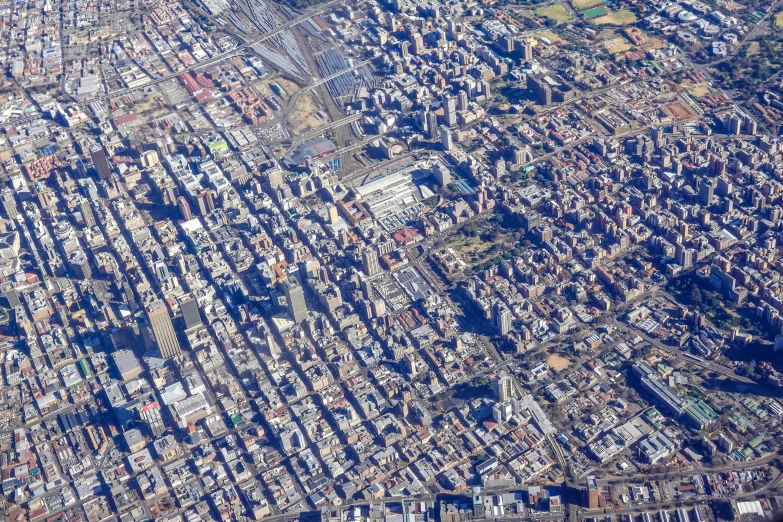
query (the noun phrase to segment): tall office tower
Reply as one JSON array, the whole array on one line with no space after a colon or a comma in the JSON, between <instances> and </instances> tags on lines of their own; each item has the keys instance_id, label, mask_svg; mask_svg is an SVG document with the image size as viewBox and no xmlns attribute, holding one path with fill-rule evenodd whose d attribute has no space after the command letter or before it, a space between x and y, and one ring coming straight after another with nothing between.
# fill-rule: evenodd
<instances>
[{"instance_id":1,"label":"tall office tower","mask_svg":"<svg viewBox=\"0 0 783 522\"><path fill-rule=\"evenodd\" d=\"M456 100L453 96L449 95L444 95L443 100L444 112L444 116L446 125L450 127L456 125Z\"/></svg>"},{"instance_id":2,"label":"tall office tower","mask_svg":"<svg viewBox=\"0 0 783 522\"><path fill-rule=\"evenodd\" d=\"M214 211L215 207L214 200L210 189L208 188L202 192L196 195L197 205L198 203L199 211L200 215L205 216Z\"/></svg>"},{"instance_id":3,"label":"tall office tower","mask_svg":"<svg viewBox=\"0 0 783 522\"><path fill-rule=\"evenodd\" d=\"M379 262L379 257L375 248L367 246L362 251L362 264L364 273L369 276L373 276L381 272L381 268Z\"/></svg>"},{"instance_id":4,"label":"tall office tower","mask_svg":"<svg viewBox=\"0 0 783 522\"><path fill-rule=\"evenodd\" d=\"M418 55L422 54L424 51L424 44L423 37L419 32L413 35L412 41L413 45L412 44L413 49L412 50L413 54Z\"/></svg>"},{"instance_id":5,"label":"tall office tower","mask_svg":"<svg viewBox=\"0 0 783 522\"><path fill-rule=\"evenodd\" d=\"M303 288L297 279L290 275L283 284L283 288L286 298L286 302L289 314L294 321L298 324L305 320L308 315L307 306L305 300Z\"/></svg>"},{"instance_id":6,"label":"tall office tower","mask_svg":"<svg viewBox=\"0 0 783 522\"><path fill-rule=\"evenodd\" d=\"M126 276L123 275L121 284L122 288L122 292L127 303L131 313L135 313L138 309L132 288Z\"/></svg>"},{"instance_id":7,"label":"tall office tower","mask_svg":"<svg viewBox=\"0 0 783 522\"><path fill-rule=\"evenodd\" d=\"M488 81L482 79L482 80L479 81L479 85L481 88L481 94L483 94L486 99L490 99L491 97L491 90L490 85Z\"/></svg>"},{"instance_id":8,"label":"tall office tower","mask_svg":"<svg viewBox=\"0 0 783 522\"><path fill-rule=\"evenodd\" d=\"M494 172L496 177L500 177L506 174L506 163L504 159L500 158L495 162L494 167Z\"/></svg>"},{"instance_id":9,"label":"tall office tower","mask_svg":"<svg viewBox=\"0 0 783 522\"><path fill-rule=\"evenodd\" d=\"M184 196L178 196L177 201L178 207L183 219L186 221L192 220L193 216L190 206Z\"/></svg>"},{"instance_id":10,"label":"tall office tower","mask_svg":"<svg viewBox=\"0 0 783 522\"><path fill-rule=\"evenodd\" d=\"M506 305L499 301L494 304L492 311L493 321L495 326L501 335L505 335L511 330L512 316L511 312Z\"/></svg>"},{"instance_id":11,"label":"tall office tower","mask_svg":"<svg viewBox=\"0 0 783 522\"><path fill-rule=\"evenodd\" d=\"M433 112L426 112L427 134L428 139L436 139L439 135L438 130L437 115Z\"/></svg>"},{"instance_id":12,"label":"tall office tower","mask_svg":"<svg viewBox=\"0 0 783 522\"><path fill-rule=\"evenodd\" d=\"M93 164L100 180L102 180L110 178L112 170L104 150L100 145L95 145L90 149L90 153Z\"/></svg>"},{"instance_id":13,"label":"tall office tower","mask_svg":"<svg viewBox=\"0 0 783 522\"><path fill-rule=\"evenodd\" d=\"M451 132L447 126L443 125L440 127L441 143L445 151L451 151L453 144Z\"/></svg>"},{"instance_id":14,"label":"tall office tower","mask_svg":"<svg viewBox=\"0 0 783 522\"><path fill-rule=\"evenodd\" d=\"M172 358L181 353L181 348L167 308L162 300L156 300L148 307L147 312L148 326L163 358L167 359Z\"/></svg>"},{"instance_id":15,"label":"tall office tower","mask_svg":"<svg viewBox=\"0 0 783 522\"><path fill-rule=\"evenodd\" d=\"M68 258L68 262L72 270L76 277L84 280L91 279L92 274L89 260L85 252L82 249L78 249L71 252Z\"/></svg>"},{"instance_id":16,"label":"tall office tower","mask_svg":"<svg viewBox=\"0 0 783 522\"><path fill-rule=\"evenodd\" d=\"M685 247L679 243L675 245L675 258L678 263L684 268L688 268L693 265L693 250Z\"/></svg>"},{"instance_id":17,"label":"tall office tower","mask_svg":"<svg viewBox=\"0 0 783 522\"><path fill-rule=\"evenodd\" d=\"M517 48L520 52L522 59L526 62L532 61L533 55L533 46L530 40L526 40L522 43Z\"/></svg>"},{"instance_id":18,"label":"tall office tower","mask_svg":"<svg viewBox=\"0 0 783 522\"><path fill-rule=\"evenodd\" d=\"M87 227L92 227L96 224L94 216L91 205L89 199L83 198L80 204L80 209L82 216L83 221Z\"/></svg>"},{"instance_id":19,"label":"tall office tower","mask_svg":"<svg viewBox=\"0 0 783 522\"><path fill-rule=\"evenodd\" d=\"M495 398L499 402L505 402L513 397L513 385L512 378L506 372L495 376L493 380L493 390Z\"/></svg>"},{"instance_id":20,"label":"tall office tower","mask_svg":"<svg viewBox=\"0 0 783 522\"><path fill-rule=\"evenodd\" d=\"M9 219L16 219L18 215L18 210L14 196L13 192L6 190L0 198L0 203L6 215Z\"/></svg>"},{"instance_id":21,"label":"tall office tower","mask_svg":"<svg viewBox=\"0 0 783 522\"><path fill-rule=\"evenodd\" d=\"M464 111L468 110L468 93L464 90L460 90L458 94L458 108L460 111Z\"/></svg>"},{"instance_id":22,"label":"tall office tower","mask_svg":"<svg viewBox=\"0 0 783 522\"><path fill-rule=\"evenodd\" d=\"M710 205L712 201L714 193L714 186L711 180L702 180L699 187L699 192L698 196L700 203L706 206Z\"/></svg>"}]
</instances>

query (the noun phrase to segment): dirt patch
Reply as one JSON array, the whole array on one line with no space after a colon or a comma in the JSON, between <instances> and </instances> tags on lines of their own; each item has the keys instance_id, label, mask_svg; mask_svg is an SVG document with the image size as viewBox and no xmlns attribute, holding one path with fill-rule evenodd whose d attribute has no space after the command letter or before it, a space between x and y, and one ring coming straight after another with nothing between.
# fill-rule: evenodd
<instances>
[{"instance_id":1,"label":"dirt patch","mask_svg":"<svg viewBox=\"0 0 783 522\"><path fill-rule=\"evenodd\" d=\"M297 100L293 109L286 119L294 135L298 135L311 129L322 126L326 123L323 113L317 114L319 111L313 91L303 93Z\"/></svg>"},{"instance_id":2,"label":"dirt patch","mask_svg":"<svg viewBox=\"0 0 783 522\"><path fill-rule=\"evenodd\" d=\"M546 362L553 370L558 371L562 371L566 369L571 365L572 361L565 357L561 356L557 354L552 354L547 358Z\"/></svg>"},{"instance_id":3,"label":"dirt patch","mask_svg":"<svg viewBox=\"0 0 783 522\"><path fill-rule=\"evenodd\" d=\"M682 102L677 101L668 103L663 106L664 110L666 111L678 120L683 120L691 117L693 114Z\"/></svg>"},{"instance_id":4,"label":"dirt patch","mask_svg":"<svg viewBox=\"0 0 783 522\"><path fill-rule=\"evenodd\" d=\"M783 28L783 11L778 13L777 13L775 17L775 26L781 28Z\"/></svg>"}]
</instances>

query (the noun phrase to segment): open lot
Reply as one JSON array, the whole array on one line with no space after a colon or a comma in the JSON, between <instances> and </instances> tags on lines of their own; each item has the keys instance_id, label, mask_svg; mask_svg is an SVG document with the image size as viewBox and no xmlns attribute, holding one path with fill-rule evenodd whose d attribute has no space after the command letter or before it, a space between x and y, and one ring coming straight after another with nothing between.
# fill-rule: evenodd
<instances>
[{"instance_id":1,"label":"open lot","mask_svg":"<svg viewBox=\"0 0 783 522\"><path fill-rule=\"evenodd\" d=\"M711 89L710 85L705 82L701 83L685 86L685 88L693 97L698 98L705 96L710 93Z\"/></svg>"},{"instance_id":2,"label":"open lot","mask_svg":"<svg viewBox=\"0 0 783 522\"><path fill-rule=\"evenodd\" d=\"M565 357L556 354L552 354L547 358L546 362L550 367L556 371L561 371L566 369L571 365L571 360Z\"/></svg>"},{"instance_id":3,"label":"open lot","mask_svg":"<svg viewBox=\"0 0 783 522\"><path fill-rule=\"evenodd\" d=\"M617 37L619 38L610 39L603 42L604 47L611 53L614 54L622 53L631 49L632 45L623 38Z\"/></svg>"},{"instance_id":4,"label":"open lot","mask_svg":"<svg viewBox=\"0 0 783 522\"><path fill-rule=\"evenodd\" d=\"M781 28L783 28L783 11L780 12L775 15L775 26Z\"/></svg>"},{"instance_id":5,"label":"open lot","mask_svg":"<svg viewBox=\"0 0 783 522\"><path fill-rule=\"evenodd\" d=\"M612 12L603 16L596 18L593 22L598 25L613 25L620 26L633 24L637 19L634 13L628 10L624 9L623 10Z\"/></svg>"},{"instance_id":6,"label":"open lot","mask_svg":"<svg viewBox=\"0 0 783 522\"><path fill-rule=\"evenodd\" d=\"M314 93L311 91L305 93L298 98L293 109L286 119L290 126L293 133L297 135L308 130L324 125L325 121L316 114L319 110L316 102Z\"/></svg>"},{"instance_id":7,"label":"open lot","mask_svg":"<svg viewBox=\"0 0 783 522\"><path fill-rule=\"evenodd\" d=\"M548 31L542 31L538 32L533 35L534 38L545 38L551 43L558 43L561 39L556 33L546 30Z\"/></svg>"}]
</instances>

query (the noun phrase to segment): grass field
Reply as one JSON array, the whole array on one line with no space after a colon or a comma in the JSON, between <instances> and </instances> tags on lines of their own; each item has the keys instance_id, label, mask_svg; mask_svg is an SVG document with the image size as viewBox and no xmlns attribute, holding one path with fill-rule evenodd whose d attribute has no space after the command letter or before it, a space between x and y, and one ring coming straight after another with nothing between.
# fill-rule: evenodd
<instances>
[{"instance_id":1,"label":"grass field","mask_svg":"<svg viewBox=\"0 0 783 522\"><path fill-rule=\"evenodd\" d=\"M586 11L582 13L588 20L591 19L596 18L600 16L605 15L610 12L604 7L597 7Z\"/></svg>"},{"instance_id":2,"label":"grass field","mask_svg":"<svg viewBox=\"0 0 783 522\"><path fill-rule=\"evenodd\" d=\"M575 9L580 10L584 10L595 6L604 4L604 0L571 0L573 5Z\"/></svg>"},{"instance_id":3,"label":"grass field","mask_svg":"<svg viewBox=\"0 0 783 522\"><path fill-rule=\"evenodd\" d=\"M618 11L607 14L594 19L593 22L598 25L611 25L618 26L629 25L636 22L637 19L634 13L628 10L623 9Z\"/></svg>"},{"instance_id":4,"label":"grass field","mask_svg":"<svg viewBox=\"0 0 783 522\"><path fill-rule=\"evenodd\" d=\"M547 7L542 7L535 10L535 15L543 17L559 22L565 22L571 20L571 15L563 5L559 4L554 4Z\"/></svg>"},{"instance_id":5,"label":"grass field","mask_svg":"<svg viewBox=\"0 0 783 522\"><path fill-rule=\"evenodd\" d=\"M775 15L775 26L779 28L783 28L783 11L780 12Z\"/></svg>"},{"instance_id":6,"label":"grass field","mask_svg":"<svg viewBox=\"0 0 783 522\"><path fill-rule=\"evenodd\" d=\"M553 44L559 42L561 39L557 34L548 30L544 30L546 31L541 31L534 34L533 35L534 38L546 38L549 42Z\"/></svg>"}]
</instances>

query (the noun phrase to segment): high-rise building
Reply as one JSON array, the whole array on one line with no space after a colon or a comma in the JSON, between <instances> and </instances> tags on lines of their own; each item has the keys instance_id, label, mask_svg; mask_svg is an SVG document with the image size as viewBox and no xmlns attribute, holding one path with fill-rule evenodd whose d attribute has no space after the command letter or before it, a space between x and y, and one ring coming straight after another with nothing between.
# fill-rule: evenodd
<instances>
[{"instance_id":1,"label":"high-rise building","mask_svg":"<svg viewBox=\"0 0 783 522\"><path fill-rule=\"evenodd\" d=\"M443 125L440 128L440 133L441 143L445 151L451 151L453 144L451 133L450 129L447 126Z\"/></svg>"},{"instance_id":2,"label":"high-rise building","mask_svg":"<svg viewBox=\"0 0 783 522\"><path fill-rule=\"evenodd\" d=\"M599 506L599 494L597 482L594 476L586 476L587 496L587 505L588 509L597 509Z\"/></svg>"},{"instance_id":3,"label":"high-rise building","mask_svg":"<svg viewBox=\"0 0 783 522\"><path fill-rule=\"evenodd\" d=\"M89 259L84 251L80 249L78 249L71 252L68 257L68 262L73 272L77 278L84 279L90 279L92 275Z\"/></svg>"},{"instance_id":4,"label":"high-rise building","mask_svg":"<svg viewBox=\"0 0 783 522\"><path fill-rule=\"evenodd\" d=\"M207 187L204 191L196 195L196 198L199 210L199 214L203 216L207 215L215 210L215 206L214 201L211 190Z\"/></svg>"},{"instance_id":5,"label":"high-rise building","mask_svg":"<svg viewBox=\"0 0 783 522\"><path fill-rule=\"evenodd\" d=\"M154 150L150 150L143 152L140 156L141 163L143 167L148 168L157 165L159 162L159 158L157 152Z\"/></svg>"},{"instance_id":6,"label":"high-rise building","mask_svg":"<svg viewBox=\"0 0 783 522\"><path fill-rule=\"evenodd\" d=\"M87 198L82 198L80 205L80 210L82 215L82 219L84 223L87 227L93 227L96 223L90 202Z\"/></svg>"},{"instance_id":7,"label":"high-rise building","mask_svg":"<svg viewBox=\"0 0 783 522\"><path fill-rule=\"evenodd\" d=\"M362 262L363 270L367 275L371 277L381 272L381 268L379 262L379 257L375 248L369 246L362 249Z\"/></svg>"},{"instance_id":8,"label":"high-rise building","mask_svg":"<svg viewBox=\"0 0 783 522\"><path fill-rule=\"evenodd\" d=\"M452 180L451 176L451 172L449 168L440 163L437 163L433 166L432 173L437 182L441 186L445 186L450 184Z\"/></svg>"},{"instance_id":9,"label":"high-rise building","mask_svg":"<svg viewBox=\"0 0 783 522\"><path fill-rule=\"evenodd\" d=\"M298 324L304 321L308 315L307 306L305 300L303 288L297 279L290 275L283 284L283 288L285 295L288 312L292 319Z\"/></svg>"},{"instance_id":10,"label":"high-rise building","mask_svg":"<svg viewBox=\"0 0 783 522\"><path fill-rule=\"evenodd\" d=\"M112 169L109 163L104 149L99 145L95 145L90 150L91 159L99 179L103 180L111 177Z\"/></svg>"},{"instance_id":11,"label":"high-rise building","mask_svg":"<svg viewBox=\"0 0 783 522\"><path fill-rule=\"evenodd\" d=\"M495 326L502 336L510 332L512 323L512 316L511 312L506 305L499 301L494 304L492 311L493 321Z\"/></svg>"},{"instance_id":12,"label":"high-rise building","mask_svg":"<svg viewBox=\"0 0 783 522\"><path fill-rule=\"evenodd\" d=\"M505 402L513 397L513 382L511 376L505 373L503 373L495 376L493 380L493 390L495 398L499 402Z\"/></svg>"},{"instance_id":13,"label":"high-rise building","mask_svg":"<svg viewBox=\"0 0 783 522\"><path fill-rule=\"evenodd\" d=\"M438 130L437 115L433 112L430 111L425 114L427 129L427 135L428 139L436 139L439 135Z\"/></svg>"},{"instance_id":14,"label":"high-rise building","mask_svg":"<svg viewBox=\"0 0 783 522\"><path fill-rule=\"evenodd\" d=\"M177 199L178 206L180 213L185 221L190 221L193 217L193 215L189 204L184 196L179 196Z\"/></svg>"},{"instance_id":15,"label":"high-rise building","mask_svg":"<svg viewBox=\"0 0 783 522\"><path fill-rule=\"evenodd\" d=\"M131 313L135 313L138 309L132 288L127 278L123 274L122 279L122 291Z\"/></svg>"},{"instance_id":16,"label":"high-rise building","mask_svg":"<svg viewBox=\"0 0 783 522\"><path fill-rule=\"evenodd\" d=\"M525 40L524 42L520 42L516 47L518 50L521 57L525 62L531 61L533 57L533 46L530 40Z\"/></svg>"},{"instance_id":17,"label":"high-rise building","mask_svg":"<svg viewBox=\"0 0 783 522\"><path fill-rule=\"evenodd\" d=\"M412 46L412 50L413 54L418 55L422 54L424 51L424 43L423 36L419 33L414 33L412 40L413 45Z\"/></svg>"},{"instance_id":18,"label":"high-rise building","mask_svg":"<svg viewBox=\"0 0 783 522\"><path fill-rule=\"evenodd\" d=\"M490 99L491 97L491 90L489 82L483 79L479 81L479 85L481 89L481 93L486 99Z\"/></svg>"},{"instance_id":19,"label":"high-rise building","mask_svg":"<svg viewBox=\"0 0 783 522\"><path fill-rule=\"evenodd\" d=\"M444 95L443 100L444 114L444 118L447 126L451 127L456 125L456 112L457 104L456 100L453 96L449 95Z\"/></svg>"},{"instance_id":20,"label":"high-rise building","mask_svg":"<svg viewBox=\"0 0 783 522\"><path fill-rule=\"evenodd\" d=\"M687 248L679 243L675 245L675 258L678 263L684 268L688 268L693 265L693 249Z\"/></svg>"},{"instance_id":21,"label":"high-rise building","mask_svg":"<svg viewBox=\"0 0 783 522\"><path fill-rule=\"evenodd\" d=\"M500 158L495 162L494 166L494 170L495 176L499 178L505 175L506 171L506 163L504 159Z\"/></svg>"},{"instance_id":22,"label":"high-rise building","mask_svg":"<svg viewBox=\"0 0 783 522\"><path fill-rule=\"evenodd\" d=\"M714 193L714 186L712 182L707 180L702 180L699 186L699 193L698 197L700 202L701 203L706 206L710 205L712 201Z\"/></svg>"},{"instance_id":23,"label":"high-rise building","mask_svg":"<svg viewBox=\"0 0 783 522\"><path fill-rule=\"evenodd\" d=\"M16 219L18 215L18 210L13 192L12 193L10 190L3 193L0 197L0 203L6 216L10 219Z\"/></svg>"},{"instance_id":24,"label":"high-rise building","mask_svg":"<svg viewBox=\"0 0 783 522\"><path fill-rule=\"evenodd\" d=\"M181 353L181 348L167 308L163 301L155 300L147 309L147 318L149 323L148 327L156 343L162 357L168 359L176 356Z\"/></svg>"},{"instance_id":25,"label":"high-rise building","mask_svg":"<svg viewBox=\"0 0 783 522\"><path fill-rule=\"evenodd\" d=\"M468 110L468 93L464 90L460 90L458 94L458 108L460 111L464 111Z\"/></svg>"}]
</instances>

